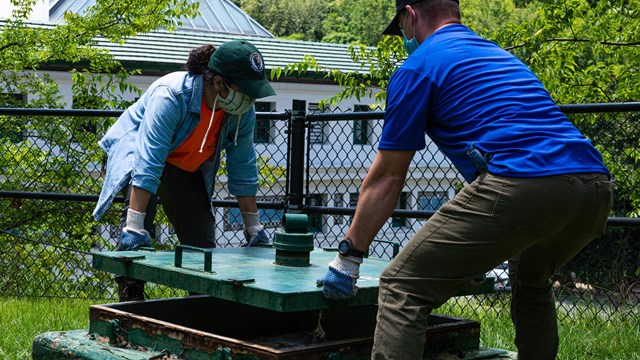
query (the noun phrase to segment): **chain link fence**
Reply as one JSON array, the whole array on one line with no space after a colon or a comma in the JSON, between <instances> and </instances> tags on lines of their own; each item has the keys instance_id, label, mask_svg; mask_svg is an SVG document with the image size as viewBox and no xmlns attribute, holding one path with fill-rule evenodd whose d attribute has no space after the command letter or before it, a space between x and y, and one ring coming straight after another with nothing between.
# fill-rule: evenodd
<instances>
[{"instance_id":1,"label":"chain link fence","mask_svg":"<svg viewBox=\"0 0 640 360\"><path fill-rule=\"evenodd\" d=\"M0 293L6 296L37 297L69 297L113 300L117 298L111 275L91 269L91 252L114 250L123 197L117 197L113 206L98 223L91 217L102 183L107 158L96 143L121 112L116 111L20 109L0 109ZM307 109L304 101L294 101L294 110L281 113L258 112L255 139L262 184L258 196L261 220L271 234L279 225L284 212L294 207L308 214L312 231L318 247L335 247L348 228L358 200L359 188L375 155L384 115L382 111L364 105L349 109ZM607 314L621 313L639 320L640 280L640 251L638 210L640 206L640 121L640 104L615 104L570 105L562 107L572 122L596 144L616 179L615 202L606 234L593 242L558 272L553 279L561 319L576 313L590 312L607 322ZM389 259L438 208L464 186L463 178L432 143L425 150L416 154L396 209L370 249L369 256ZM228 193L222 172L212 203L216 210L217 245L221 247L238 246L242 240L242 219L233 199ZM490 275L496 278L495 293L452 299L454 306L477 312L480 319L487 306L494 311L508 311L509 286L505 268L498 267ZM172 249L178 240L160 207L156 220L155 248ZM185 295L182 290L153 285L147 287L147 295L153 298Z\"/></svg>"}]
</instances>

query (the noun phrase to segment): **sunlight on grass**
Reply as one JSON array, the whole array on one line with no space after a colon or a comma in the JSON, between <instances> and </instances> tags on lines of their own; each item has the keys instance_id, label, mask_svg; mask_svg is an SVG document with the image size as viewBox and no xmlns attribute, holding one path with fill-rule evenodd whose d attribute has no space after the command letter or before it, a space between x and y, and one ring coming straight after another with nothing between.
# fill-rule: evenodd
<instances>
[{"instance_id":1,"label":"sunlight on grass","mask_svg":"<svg viewBox=\"0 0 640 360\"><path fill-rule=\"evenodd\" d=\"M46 299L24 299L0 298L0 348L0 359L31 359L31 344L36 335L47 332L88 328L89 322L89 306L97 302L88 300Z\"/></svg>"},{"instance_id":2,"label":"sunlight on grass","mask_svg":"<svg viewBox=\"0 0 640 360\"><path fill-rule=\"evenodd\" d=\"M575 311L569 316L562 316L559 325L560 346L557 360L578 360L587 359L610 360L640 360L640 324L636 321L638 308L633 308L628 311L634 312L634 316L625 316L624 310L603 315L604 310L584 307L583 311ZM509 313L510 296L487 296L484 300L480 301L474 298L454 298L434 312L476 320L481 322L481 344L484 346L516 351L513 341L515 336Z\"/></svg>"},{"instance_id":3,"label":"sunlight on grass","mask_svg":"<svg viewBox=\"0 0 640 360\"><path fill-rule=\"evenodd\" d=\"M0 298L0 359L31 359L31 343L37 335L47 332L68 330L85 329L89 327L89 305L107 303L99 300L33 299ZM610 320L605 322L606 316L602 316L602 311L586 311L594 309L586 309L581 313L565 317L559 322L560 342L560 352L557 360L578 360L587 359L610 360L640 360L640 324L634 321L638 316L625 316L624 312L616 312L610 315ZM434 312L481 321L481 344L484 346L516 351L513 343L514 333L509 314L509 296L489 297L480 300L473 298L455 298Z\"/></svg>"}]
</instances>

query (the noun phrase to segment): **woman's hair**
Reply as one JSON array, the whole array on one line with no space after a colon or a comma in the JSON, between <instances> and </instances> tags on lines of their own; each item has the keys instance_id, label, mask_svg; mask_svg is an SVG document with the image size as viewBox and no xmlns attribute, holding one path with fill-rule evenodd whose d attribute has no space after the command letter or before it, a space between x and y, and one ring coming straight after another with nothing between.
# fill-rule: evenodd
<instances>
[{"instance_id":1,"label":"woman's hair","mask_svg":"<svg viewBox=\"0 0 640 360\"><path fill-rule=\"evenodd\" d=\"M215 74L213 71L208 68L208 63L211 57L215 50L215 46L209 44L194 49L190 51L188 59L185 66L188 72L193 75L203 75L204 81L207 82L212 80Z\"/></svg>"}]
</instances>

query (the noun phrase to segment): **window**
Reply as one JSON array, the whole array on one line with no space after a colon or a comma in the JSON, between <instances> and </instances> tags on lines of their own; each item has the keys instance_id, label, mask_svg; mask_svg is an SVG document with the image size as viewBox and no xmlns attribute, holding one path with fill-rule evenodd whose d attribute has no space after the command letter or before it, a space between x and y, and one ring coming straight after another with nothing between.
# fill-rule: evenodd
<instances>
[{"instance_id":1,"label":"window","mask_svg":"<svg viewBox=\"0 0 640 360\"><path fill-rule=\"evenodd\" d=\"M343 207L344 206L344 202L343 198L344 194L342 193L335 193L333 196L333 206L339 208ZM334 224L339 225L343 224L344 222L344 217L341 215L335 215L333 216Z\"/></svg>"},{"instance_id":2,"label":"window","mask_svg":"<svg viewBox=\"0 0 640 360\"><path fill-rule=\"evenodd\" d=\"M25 139L24 138L22 124L25 120L25 116L18 116L16 117L4 117L0 118L0 140L7 139L13 143L18 143ZM22 108L25 101L23 94L10 93L0 93L0 107L11 108Z\"/></svg>"},{"instance_id":3,"label":"window","mask_svg":"<svg viewBox=\"0 0 640 360\"><path fill-rule=\"evenodd\" d=\"M321 144L325 143L326 139L325 132L325 127L326 123L323 121L312 122L309 132L309 138L310 144ZM312 113L325 112L326 108L321 111L319 109L319 103L308 103L308 112Z\"/></svg>"},{"instance_id":4,"label":"window","mask_svg":"<svg viewBox=\"0 0 640 360\"><path fill-rule=\"evenodd\" d=\"M72 109L87 109L92 110L103 109L105 106L105 101L99 96L84 93L82 94L74 94L72 105ZM97 134L98 126L98 117L79 117L76 118L78 129L91 134Z\"/></svg>"},{"instance_id":5,"label":"window","mask_svg":"<svg viewBox=\"0 0 640 360\"><path fill-rule=\"evenodd\" d=\"M284 213L284 211L280 209L259 209L258 211L262 225L266 228L275 228L280 226ZM224 208L224 231L235 230L243 230L243 221L240 209L238 208ZM257 199L259 201L282 201L282 199L275 197L268 197ZM235 200L235 198L229 198L226 200Z\"/></svg>"},{"instance_id":6,"label":"window","mask_svg":"<svg viewBox=\"0 0 640 360\"><path fill-rule=\"evenodd\" d=\"M21 108L22 106L25 102L24 96L22 94L12 93L1 93L0 96L0 107L9 108Z\"/></svg>"},{"instance_id":7,"label":"window","mask_svg":"<svg viewBox=\"0 0 640 360\"><path fill-rule=\"evenodd\" d=\"M308 214L309 226L309 232L323 232L323 214ZM324 206L323 194L310 194L305 200L308 206Z\"/></svg>"},{"instance_id":8,"label":"window","mask_svg":"<svg viewBox=\"0 0 640 360\"><path fill-rule=\"evenodd\" d=\"M358 202L359 194L360 193L356 192L354 193L350 193L349 206L350 208L354 208L356 207ZM351 224L353 219L353 217L352 215L349 219L349 224Z\"/></svg>"},{"instance_id":9,"label":"window","mask_svg":"<svg viewBox=\"0 0 640 360\"><path fill-rule=\"evenodd\" d=\"M406 192L402 192L398 200L396 208L399 209L406 209L407 207L407 201L408 195ZM406 218L397 217L393 217L392 220L391 226L394 227L405 227L407 222Z\"/></svg>"},{"instance_id":10,"label":"window","mask_svg":"<svg viewBox=\"0 0 640 360\"><path fill-rule=\"evenodd\" d=\"M271 120L265 119L257 119L255 128L254 133L254 143L269 143L271 140ZM262 102L256 101L255 106L256 112L271 112L275 111L275 102Z\"/></svg>"},{"instance_id":11,"label":"window","mask_svg":"<svg viewBox=\"0 0 640 360\"><path fill-rule=\"evenodd\" d=\"M448 198L446 192L442 191L432 191L430 192L423 192L419 194L418 198L418 202L421 210L430 211L437 211L443 204L447 202Z\"/></svg>"},{"instance_id":12,"label":"window","mask_svg":"<svg viewBox=\"0 0 640 360\"><path fill-rule=\"evenodd\" d=\"M353 143L359 145L365 145L369 143L370 128L368 120L354 120L353 125ZM371 111L371 108L367 105L354 105L354 112L366 112Z\"/></svg>"}]
</instances>

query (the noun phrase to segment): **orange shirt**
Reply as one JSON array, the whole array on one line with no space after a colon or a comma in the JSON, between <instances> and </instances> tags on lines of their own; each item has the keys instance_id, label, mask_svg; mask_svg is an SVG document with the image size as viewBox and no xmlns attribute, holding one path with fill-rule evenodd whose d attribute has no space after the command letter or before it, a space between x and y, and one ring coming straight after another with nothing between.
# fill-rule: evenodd
<instances>
[{"instance_id":1,"label":"orange shirt","mask_svg":"<svg viewBox=\"0 0 640 360\"><path fill-rule=\"evenodd\" d=\"M212 122L210 123L212 112L207 106L203 96L201 104L200 115L201 118L199 123L193 131L182 144L167 157L166 162L186 171L194 172L210 157L215 153L218 139L220 132L222 120L224 116L224 111L220 110L216 111ZM203 146L202 142L206 135L206 139Z\"/></svg>"}]
</instances>

